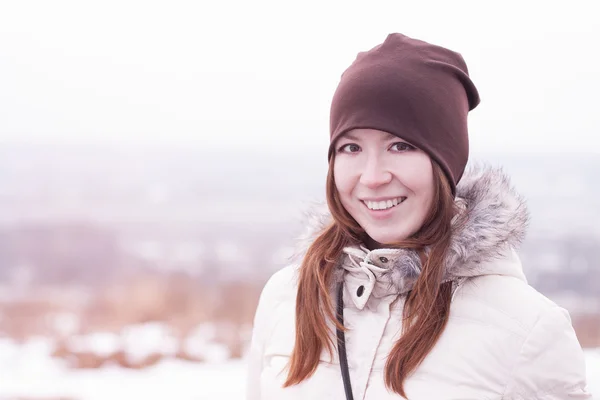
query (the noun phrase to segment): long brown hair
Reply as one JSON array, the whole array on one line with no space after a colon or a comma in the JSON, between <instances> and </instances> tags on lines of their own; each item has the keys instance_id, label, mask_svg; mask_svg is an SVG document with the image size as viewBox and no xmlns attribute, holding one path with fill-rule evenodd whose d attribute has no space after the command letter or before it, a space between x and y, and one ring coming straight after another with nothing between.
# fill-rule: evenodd
<instances>
[{"instance_id":1,"label":"long brown hair","mask_svg":"<svg viewBox=\"0 0 600 400\"><path fill-rule=\"evenodd\" d=\"M444 260L452 234L452 220L458 212L450 186L440 166L432 159L435 187L432 207L421 229L410 238L388 247L413 249L419 252L422 262L422 271L412 290L408 293L403 312L403 332L388 356L385 371L385 385L405 398L404 381L421 363L440 337L446 325L449 315L452 286L451 282L440 284L444 271ZM325 348L332 358L335 347L331 330L327 324L328 320L343 330L335 318L331 293L333 273L345 246L367 239L366 233L342 206L335 184L333 173L335 153L330 160L326 189L327 201L334 221L324 229L310 246L301 263L297 295L295 344L288 367L288 374L284 387L295 385L310 377L317 369L321 352Z\"/></svg>"}]
</instances>

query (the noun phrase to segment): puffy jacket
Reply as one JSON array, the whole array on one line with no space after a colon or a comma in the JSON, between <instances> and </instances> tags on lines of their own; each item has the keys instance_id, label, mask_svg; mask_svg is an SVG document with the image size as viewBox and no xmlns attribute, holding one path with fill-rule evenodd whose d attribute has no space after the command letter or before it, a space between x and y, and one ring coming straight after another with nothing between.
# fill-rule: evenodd
<instances>
[{"instance_id":1,"label":"puffy jacket","mask_svg":"<svg viewBox=\"0 0 600 400\"><path fill-rule=\"evenodd\" d=\"M405 380L405 389L408 399L413 400L588 399L592 396L586 391L584 355L571 324L568 313L528 285L516 249L525 234L528 216L524 202L514 191L505 176L497 169L471 169L458 185L457 198L467 216L467 223L454 236L446 259L444 281L453 281L453 290L449 320L439 340L415 372ZM420 271L420 261L415 252L401 249L376 249L371 251L358 244L344 249L334 284L343 281L347 358L354 400L402 399L400 395L388 390L384 383L384 369L387 356L402 331L402 314L405 300ZM315 374L298 385L282 388L295 339L295 309L298 273L298 262L275 273L264 286L256 313L248 364L247 400L345 399L337 351L332 359L324 349ZM325 215L317 218L316 233L330 217Z\"/></svg>"}]
</instances>

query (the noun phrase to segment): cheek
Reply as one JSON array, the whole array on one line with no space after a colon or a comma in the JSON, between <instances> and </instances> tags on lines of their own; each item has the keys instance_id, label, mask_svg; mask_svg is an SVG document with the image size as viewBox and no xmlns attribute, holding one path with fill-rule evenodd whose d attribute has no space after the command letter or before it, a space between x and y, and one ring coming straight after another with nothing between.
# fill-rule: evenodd
<instances>
[{"instance_id":1,"label":"cheek","mask_svg":"<svg viewBox=\"0 0 600 400\"><path fill-rule=\"evenodd\" d=\"M431 160L425 155L420 154L416 154L410 163L404 163L398 171L398 176L402 182L414 195L420 199L420 203L427 206L433 201L434 187L433 168L431 164Z\"/></svg>"},{"instance_id":2,"label":"cheek","mask_svg":"<svg viewBox=\"0 0 600 400\"><path fill-rule=\"evenodd\" d=\"M335 186L341 197L344 201L344 197L349 195L352 191L353 186L351 182L352 178L348 172L349 168L346 167L343 162L339 162L336 160L333 171Z\"/></svg>"},{"instance_id":3,"label":"cheek","mask_svg":"<svg viewBox=\"0 0 600 400\"><path fill-rule=\"evenodd\" d=\"M435 191L435 186L433 176L433 171L431 170L425 175L421 176L420 184L418 189L419 191L418 195L422 198L423 208L425 213L429 212L430 208L431 208Z\"/></svg>"}]
</instances>

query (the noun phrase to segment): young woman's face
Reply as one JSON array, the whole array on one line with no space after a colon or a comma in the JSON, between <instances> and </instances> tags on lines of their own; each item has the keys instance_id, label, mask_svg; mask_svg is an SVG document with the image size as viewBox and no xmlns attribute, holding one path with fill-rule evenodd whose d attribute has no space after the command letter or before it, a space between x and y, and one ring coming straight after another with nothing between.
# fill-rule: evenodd
<instances>
[{"instance_id":1,"label":"young woman's face","mask_svg":"<svg viewBox=\"0 0 600 400\"><path fill-rule=\"evenodd\" d=\"M381 245L395 243L410 237L421 228L431 208L434 194L434 182L432 162L427 154L399 138L386 132L372 129L355 129L345 134L337 140L334 167L334 180L343 206L374 241Z\"/></svg>"}]
</instances>

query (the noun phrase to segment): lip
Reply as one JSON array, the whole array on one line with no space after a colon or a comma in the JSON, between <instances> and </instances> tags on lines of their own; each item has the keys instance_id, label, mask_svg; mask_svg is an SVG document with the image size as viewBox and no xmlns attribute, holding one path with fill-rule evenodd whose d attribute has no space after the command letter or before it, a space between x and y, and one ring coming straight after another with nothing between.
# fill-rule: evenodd
<instances>
[{"instance_id":1,"label":"lip","mask_svg":"<svg viewBox=\"0 0 600 400\"><path fill-rule=\"evenodd\" d=\"M377 220L384 220L390 218L398 206L399 206L403 203L400 203L396 206L383 210L372 210L368 208L365 202L366 200L360 200L367 213L372 219ZM391 200L399 197L392 197L390 198L381 198L378 200L367 200L370 201L382 201ZM406 197L404 196L398 196L401 197ZM406 199L402 202L406 201Z\"/></svg>"}]
</instances>

